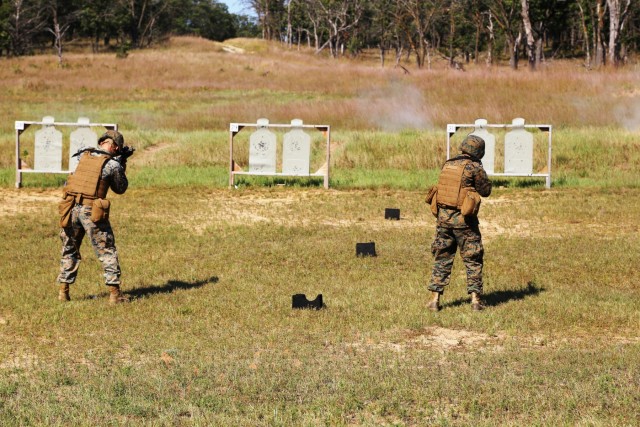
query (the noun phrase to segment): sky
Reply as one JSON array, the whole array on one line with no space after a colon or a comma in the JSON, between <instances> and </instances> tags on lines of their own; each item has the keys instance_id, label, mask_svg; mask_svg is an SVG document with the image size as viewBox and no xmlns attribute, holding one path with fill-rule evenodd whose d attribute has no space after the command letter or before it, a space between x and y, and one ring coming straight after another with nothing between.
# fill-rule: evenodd
<instances>
[{"instance_id":1,"label":"sky","mask_svg":"<svg viewBox=\"0 0 640 427\"><path fill-rule=\"evenodd\" d=\"M223 3L227 5L230 13L239 14L249 14L249 12L246 6L242 4L242 0L217 0L221 3Z\"/></svg>"}]
</instances>

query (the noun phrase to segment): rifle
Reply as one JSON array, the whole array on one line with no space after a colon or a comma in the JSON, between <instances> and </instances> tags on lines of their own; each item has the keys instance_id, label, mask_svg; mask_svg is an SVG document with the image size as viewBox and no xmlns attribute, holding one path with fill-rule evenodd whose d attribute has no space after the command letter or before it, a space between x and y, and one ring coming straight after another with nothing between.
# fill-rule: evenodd
<instances>
[{"instance_id":1,"label":"rifle","mask_svg":"<svg viewBox=\"0 0 640 427\"><path fill-rule=\"evenodd\" d=\"M120 163L124 167L128 158L134 154L135 148L127 146L123 146L115 157L113 154L106 151L91 147L83 148L71 156L76 157L86 152L96 153L109 156Z\"/></svg>"},{"instance_id":2,"label":"rifle","mask_svg":"<svg viewBox=\"0 0 640 427\"><path fill-rule=\"evenodd\" d=\"M120 157L120 162L126 162L128 158L134 154L135 150L135 148L128 146L123 146L119 151L118 156L116 157Z\"/></svg>"},{"instance_id":3,"label":"rifle","mask_svg":"<svg viewBox=\"0 0 640 427\"><path fill-rule=\"evenodd\" d=\"M112 156L112 154L108 152L98 149L91 147L87 147L77 151L76 153L71 156L73 157L77 157L86 152L94 152L100 154L111 156Z\"/></svg>"}]
</instances>

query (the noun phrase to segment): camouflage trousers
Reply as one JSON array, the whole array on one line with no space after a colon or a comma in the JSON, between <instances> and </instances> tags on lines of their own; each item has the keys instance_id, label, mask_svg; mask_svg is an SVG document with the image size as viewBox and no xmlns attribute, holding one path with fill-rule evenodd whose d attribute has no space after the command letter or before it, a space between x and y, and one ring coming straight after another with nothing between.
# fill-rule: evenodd
<instances>
[{"instance_id":1,"label":"camouflage trousers","mask_svg":"<svg viewBox=\"0 0 640 427\"><path fill-rule=\"evenodd\" d=\"M83 238L87 235L97 257L101 263L104 270L105 285L119 285L121 272L119 264L113 231L108 220L104 220L97 223L91 222L91 206L85 206L77 204L73 208L69 226L61 229L60 236L63 245L60 266L60 273L56 281L63 283L75 283L76 277L81 259L80 248Z\"/></svg>"},{"instance_id":2,"label":"camouflage trousers","mask_svg":"<svg viewBox=\"0 0 640 427\"><path fill-rule=\"evenodd\" d=\"M482 295L483 289L482 273L484 251L480 231L477 227L456 229L443 227L436 227L436 236L430 250L434 257L434 263L429 290L442 293L450 281L450 277L457 248L461 249L460 254L466 269L468 293L476 292Z\"/></svg>"}]
</instances>

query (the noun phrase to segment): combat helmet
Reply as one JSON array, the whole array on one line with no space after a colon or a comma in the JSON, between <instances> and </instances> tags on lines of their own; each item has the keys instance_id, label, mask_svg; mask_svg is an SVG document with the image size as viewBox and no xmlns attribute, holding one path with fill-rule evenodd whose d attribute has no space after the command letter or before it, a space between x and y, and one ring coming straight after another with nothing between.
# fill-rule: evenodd
<instances>
[{"instance_id":1,"label":"combat helmet","mask_svg":"<svg viewBox=\"0 0 640 427\"><path fill-rule=\"evenodd\" d=\"M460 149L461 152L469 155L478 159L482 159L485 153L485 144L484 140L480 137L476 135L469 134L463 141L461 144Z\"/></svg>"},{"instance_id":2,"label":"combat helmet","mask_svg":"<svg viewBox=\"0 0 640 427\"><path fill-rule=\"evenodd\" d=\"M98 145L102 143L104 141L108 139L110 139L120 148L118 149L122 149L124 145L124 138L122 134L115 130L107 130L98 140Z\"/></svg>"}]
</instances>

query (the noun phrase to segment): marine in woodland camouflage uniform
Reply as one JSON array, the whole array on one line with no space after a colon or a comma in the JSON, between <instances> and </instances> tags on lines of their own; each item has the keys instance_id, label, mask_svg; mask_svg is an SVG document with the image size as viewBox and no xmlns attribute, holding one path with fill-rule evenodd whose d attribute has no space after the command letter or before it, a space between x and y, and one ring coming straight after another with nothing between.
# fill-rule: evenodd
<instances>
[{"instance_id":1,"label":"marine in woodland camouflage uniform","mask_svg":"<svg viewBox=\"0 0 640 427\"><path fill-rule=\"evenodd\" d=\"M97 257L101 263L104 270L105 284L110 288L110 303L123 302L127 300L120 291L121 279L121 271L119 263L114 234L108 218L95 222L91 218L93 206L89 203L84 203L78 197L72 208L69 224L61 229L60 236L62 243L62 255L60 265L60 271L57 281L61 284L60 288L59 299L63 301L69 301L69 285L75 282L81 258L80 249L83 238L87 235ZM110 189L117 194L124 194L128 187L128 180L126 176L126 160L121 160L116 156L118 152L124 145L124 139L118 131L108 131L99 140L99 150L89 150L81 155L78 168L81 162L87 161L87 156L108 156L103 165L99 177L102 186L106 187L104 194Z\"/></svg>"},{"instance_id":2,"label":"marine in woodland camouflage uniform","mask_svg":"<svg viewBox=\"0 0 640 427\"><path fill-rule=\"evenodd\" d=\"M484 251L478 219L476 215L463 216L457 207L438 205L436 235L431 247L432 253L435 261L428 289L434 293L429 308L435 311L439 309L439 298L450 281L450 277L456 252L458 248L466 269L467 279L467 291L472 297L473 308L480 311L483 307L479 298L483 292L483 281L482 276ZM490 195L492 186L482 165L481 159L484 155L484 142L481 138L470 134L461 145L461 154L447 161L445 165L460 165L465 164L460 187L473 187L480 196L486 197Z\"/></svg>"}]
</instances>

